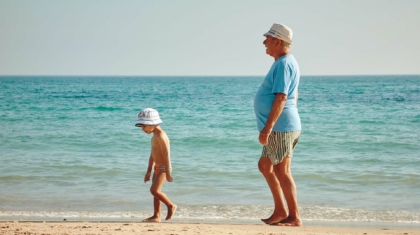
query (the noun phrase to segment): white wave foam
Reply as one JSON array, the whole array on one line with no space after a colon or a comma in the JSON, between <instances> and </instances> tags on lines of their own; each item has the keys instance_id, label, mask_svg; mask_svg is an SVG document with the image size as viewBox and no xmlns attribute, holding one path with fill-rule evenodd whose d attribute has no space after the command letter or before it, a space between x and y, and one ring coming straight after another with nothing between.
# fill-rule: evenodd
<instances>
[{"instance_id":1,"label":"white wave foam","mask_svg":"<svg viewBox=\"0 0 420 235\"><path fill-rule=\"evenodd\" d=\"M387 210L375 210L353 209L317 206L305 206L300 208L301 215L303 220L312 221L329 221L352 222L372 222L401 223L420 224L420 212L397 211ZM253 206L231 205L209 205L207 206L189 206L185 207L179 206L176 215L177 220L229 220L253 220L258 221L262 217L268 217L272 212L271 206ZM0 219L43 220L83 219L87 220L135 220L148 217L154 212L151 211L0 211Z\"/></svg>"}]
</instances>

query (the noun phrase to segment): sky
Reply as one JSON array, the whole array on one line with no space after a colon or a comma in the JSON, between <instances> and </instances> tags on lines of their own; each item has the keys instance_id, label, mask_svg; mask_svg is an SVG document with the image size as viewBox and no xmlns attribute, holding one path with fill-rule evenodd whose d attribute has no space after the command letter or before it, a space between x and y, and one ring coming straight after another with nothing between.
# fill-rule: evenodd
<instances>
[{"instance_id":1,"label":"sky","mask_svg":"<svg viewBox=\"0 0 420 235\"><path fill-rule=\"evenodd\" d=\"M273 23L284 23L293 30L293 44L290 49L300 65L301 75L349 75L420 74L420 0L235 0L45 0L0 0L0 75L60 75L159 76L244 76L265 75L274 61L265 51L263 34L269 30Z\"/></svg>"}]
</instances>

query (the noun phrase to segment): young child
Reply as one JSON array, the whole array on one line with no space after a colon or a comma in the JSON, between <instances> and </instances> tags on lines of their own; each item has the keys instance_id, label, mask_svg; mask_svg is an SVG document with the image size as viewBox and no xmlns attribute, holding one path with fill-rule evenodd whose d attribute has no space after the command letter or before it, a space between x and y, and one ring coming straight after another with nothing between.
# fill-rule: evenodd
<instances>
[{"instance_id":1,"label":"young child","mask_svg":"<svg viewBox=\"0 0 420 235\"><path fill-rule=\"evenodd\" d=\"M151 140L151 151L147 172L144 178L145 183L150 180L152 169L154 165L154 172L152 180L152 184L150 189L151 193L154 197L154 215L151 217L143 220L143 222L160 222L161 216L160 218L161 201L167 206L168 212L165 220L171 219L177 208L177 206L171 202L169 198L161 191L161 189L166 180L172 183L173 179L171 175L170 148L169 138L160 126L159 126L162 122L157 111L151 108L146 108L139 113L136 125L137 127L141 127L143 131L147 134L153 133L153 136Z\"/></svg>"}]
</instances>

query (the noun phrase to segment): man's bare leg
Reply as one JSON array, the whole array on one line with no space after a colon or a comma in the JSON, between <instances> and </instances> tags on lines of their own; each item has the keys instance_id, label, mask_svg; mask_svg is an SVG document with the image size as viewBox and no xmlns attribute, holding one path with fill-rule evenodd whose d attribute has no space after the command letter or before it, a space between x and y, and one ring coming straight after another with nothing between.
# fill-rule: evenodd
<instances>
[{"instance_id":1,"label":"man's bare leg","mask_svg":"<svg viewBox=\"0 0 420 235\"><path fill-rule=\"evenodd\" d=\"M155 197L153 197L154 199L154 214L153 216L146 219L143 219L142 222L155 222L159 223L160 221L160 217L161 203L159 199Z\"/></svg>"},{"instance_id":2,"label":"man's bare leg","mask_svg":"<svg viewBox=\"0 0 420 235\"><path fill-rule=\"evenodd\" d=\"M273 167L275 173L279 181L289 209L289 213L288 217L282 220L275 225L286 226L302 226L302 222L300 216L297 199L297 192L295 183L292 175L291 168L291 158L285 157L282 162L274 166Z\"/></svg>"},{"instance_id":3,"label":"man's bare leg","mask_svg":"<svg viewBox=\"0 0 420 235\"><path fill-rule=\"evenodd\" d=\"M269 218L265 219L261 219L264 223L269 224L275 223L281 221L287 217L287 211L286 211L282 195L282 191L278 180L273 170L273 166L270 158L266 157L262 157L259 161L258 166L260 171L264 176L267 182L272 194L274 201L274 212Z\"/></svg>"},{"instance_id":4,"label":"man's bare leg","mask_svg":"<svg viewBox=\"0 0 420 235\"><path fill-rule=\"evenodd\" d=\"M167 196L161 191L161 189L163 185L166 180L166 174L165 172L161 172L154 176L153 183L150 190L153 196L163 203L167 206L168 210L167 216L165 220L167 220L171 219L174 214L176 210L177 206L171 202Z\"/></svg>"}]
</instances>

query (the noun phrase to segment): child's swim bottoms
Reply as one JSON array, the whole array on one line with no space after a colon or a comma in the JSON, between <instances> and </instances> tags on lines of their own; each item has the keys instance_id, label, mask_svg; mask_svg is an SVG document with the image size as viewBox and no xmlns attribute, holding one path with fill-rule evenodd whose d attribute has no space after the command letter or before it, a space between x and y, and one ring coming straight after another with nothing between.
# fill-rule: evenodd
<instances>
[{"instance_id":1,"label":"child's swim bottoms","mask_svg":"<svg viewBox=\"0 0 420 235\"><path fill-rule=\"evenodd\" d=\"M163 165L155 165L154 168L154 174L156 175L160 173L161 172L166 172L166 167Z\"/></svg>"}]
</instances>

